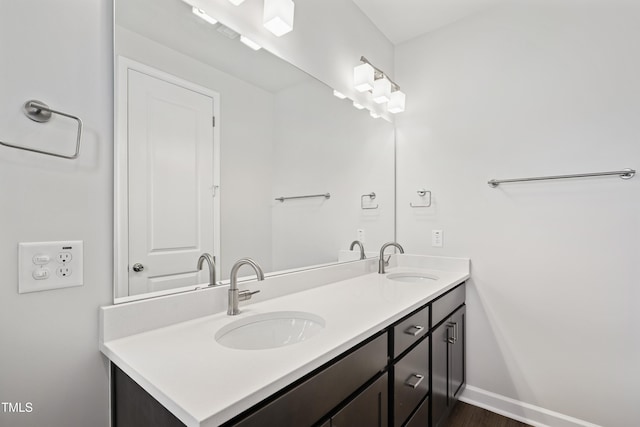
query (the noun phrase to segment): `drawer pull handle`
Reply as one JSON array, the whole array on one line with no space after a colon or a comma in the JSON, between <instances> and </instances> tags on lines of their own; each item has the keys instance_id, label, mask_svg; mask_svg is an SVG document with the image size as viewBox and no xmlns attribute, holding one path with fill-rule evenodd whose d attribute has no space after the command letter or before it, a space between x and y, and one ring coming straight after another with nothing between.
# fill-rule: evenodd
<instances>
[{"instance_id":1,"label":"drawer pull handle","mask_svg":"<svg viewBox=\"0 0 640 427\"><path fill-rule=\"evenodd\" d=\"M424 327L423 326L415 325L408 328L404 331L405 333L414 336L416 336L421 333L424 329Z\"/></svg>"},{"instance_id":2,"label":"drawer pull handle","mask_svg":"<svg viewBox=\"0 0 640 427\"><path fill-rule=\"evenodd\" d=\"M424 378L424 375L417 374L413 374L409 377L410 378L406 380L405 385L412 387L413 389L417 388Z\"/></svg>"}]
</instances>

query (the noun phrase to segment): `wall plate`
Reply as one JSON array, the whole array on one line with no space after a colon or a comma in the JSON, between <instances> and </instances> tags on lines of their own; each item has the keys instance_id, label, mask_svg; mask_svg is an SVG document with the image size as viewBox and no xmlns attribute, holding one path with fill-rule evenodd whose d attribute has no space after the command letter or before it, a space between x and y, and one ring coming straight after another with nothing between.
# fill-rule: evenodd
<instances>
[{"instance_id":1,"label":"wall plate","mask_svg":"<svg viewBox=\"0 0 640 427\"><path fill-rule=\"evenodd\" d=\"M79 286L83 286L83 241L58 241L56 242L22 242L18 244L19 256L19 274L18 293L24 293Z\"/></svg>"}]
</instances>

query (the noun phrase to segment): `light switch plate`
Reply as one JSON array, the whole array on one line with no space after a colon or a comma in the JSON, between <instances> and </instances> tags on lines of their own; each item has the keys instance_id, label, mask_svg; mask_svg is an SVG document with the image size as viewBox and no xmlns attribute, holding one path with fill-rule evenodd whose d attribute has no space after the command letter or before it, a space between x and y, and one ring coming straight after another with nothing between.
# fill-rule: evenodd
<instances>
[{"instance_id":1,"label":"light switch plate","mask_svg":"<svg viewBox=\"0 0 640 427\"><path fill-rule=\"evenodd\" d=\"M19 280L18 293L35 292L68 287L83 286L83 241L59 241L57 242L25 242L19 243Z\"/></svg>"}]
</instances>

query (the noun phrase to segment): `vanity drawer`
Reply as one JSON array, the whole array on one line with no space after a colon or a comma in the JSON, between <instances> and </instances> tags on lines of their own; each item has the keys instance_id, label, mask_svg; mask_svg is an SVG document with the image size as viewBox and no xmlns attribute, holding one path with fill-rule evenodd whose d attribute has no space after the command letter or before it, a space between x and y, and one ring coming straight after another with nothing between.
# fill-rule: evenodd
<instances>
[{"instance_id":1,"label":"vanity drawer","mask_svg":"<svg viewBox=\"0 0 640 427\"><path fill-rule=\"evenodd\" d=\"M424 427L428 426L429 422L429 397L427 397L420 405L416 412L415 412L407 422L404 427Z\"/></svg>"},{"instance_id":2,"label":"vanity drawer","mask_svg":"<svg viewBox=\"0 0 640 427\"><path fill-rule=\"evenodd\" d=\"M426 306L394 326L394 346L393 355L394 359L398 356L413 344L423 337L428 332L429 318L429 307Z\"/></svg>"},{"instance_id":3,"label":"vanity drawer","mask_svg":"<svg viewBox=\"0 0 640 427\"><path fill-rule=\"evenodd\" d=\"M394 371L394 426L401 426L422 400L428 394L429 388L429 339L425 339L418 345L395 364Z\"/></svg>"},{"instance_id":4,"label":"vanity drawer","mask_svg":"<svg viewBox=\"0 0 640 427\"><path fill-rule=\"evenodd\" d=\"M386 367L387 363L387 357L388 335L384 333L335 362L298 385L294 387L261 408L251 409L252 413L238 421L232 421L229 425L246 427L253 426L257 427L270 426L305 426L314 424L340 403Z\"/></svg>"},{"instance_id":5,"label":"vanity drawer","mask_svg":"<svg viewBox=\"0 0 640 427\"><path fill-rule=\"evenodd\" d=\"M465 283L462 284L440 297L431 304L432 322L431 326L432 328L446 318L461 305L465 302Z\"/></svg>"}]
</instances>

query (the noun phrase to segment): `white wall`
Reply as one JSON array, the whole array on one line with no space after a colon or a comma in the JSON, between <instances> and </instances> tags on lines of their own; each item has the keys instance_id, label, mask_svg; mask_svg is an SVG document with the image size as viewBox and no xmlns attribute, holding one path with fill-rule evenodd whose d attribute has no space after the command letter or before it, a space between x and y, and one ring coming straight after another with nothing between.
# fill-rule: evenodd
<instances>
[{"instance_id":1,"label":"white wall","mask_svg":"<svg viewBox=\"0 0 640 427\"><path fill-rule=\"evenodd\" d=\"M0 414L0 425L66 427L107 426L109 417L108 366L98 351L98 307L112 302L113 226L113 147L112 2L108 0L81 1L71 0L21 2L2 0L0 18L0 139L16 143L27 142L42 147L73 149L68 124L61 119L47 125L31 124L19 111L26 99L37 98L57 108L77 114L85 121L85 128L81 158L75 161L55 159L0 146L0 225L0 263L6 272L0 283L0 402L33 402L33 412L26 414ZM382 67L392 63L393 48L363 14L358 14L351 2L333 1L333 5L345 9L345 19L331 25L331 37L318 37L327 30L326 19L317 19L328 14L325 3L297 1L298 17L307 16L279 50L287 58L304 58L306 70L321 77L337 73L348 78L353 59L365 54ZM20 295L17 291L17 243L23 241L45 241L60 239L79 239L84 241L84 287ZM238 13L237 20L247 26L257 26L255 21ZM346 70L341 64L345 57L351 64ZM308 49L319 52L319 57L308 55Z\"/></svg>"},{"instance_id":2,"label":"white wall","mask_svg":"<svg viewBox=\"0 0 640 427\"><path fill-rule=\"evenodd\" d=\"M23 102L32 98L39 99L58 109L80 116L85 122L80 158L74 161L56 158L0 147L0 264L4 272L0 284L0 402L33 402L33 413L10 414L0 410L0 425L15 427L49 426L70 427L107 426L109 393L107 364L98 352L98 307L112 302L112 174L113 166L111 5L109 1L46 1L22 2L3 0L0 6L0 139L18 144L30 144L70 153L75 145L75 123L58 117L47 125L31 123L20 111ZM84 287L18 295L17 242L60 240L75 239L84 241Z\"/></svg>"},{"instance_id":3,"label":"white wall","mask_svg":"<svg viewBox=\"0 0 640 427\"><path fill-rule=\"evenodd\" d=\"M636 389L640 379L640 335L636 329L640 321L636 304L640 296L637 273L640 233L640 178L624 181L616 177L503 185L493 190L485 182L492 179L640 168L640 58L637 54L640 37L640 6L637 2L560 0L548 3L531 0L510 3L396 47L396 77L408 95L407 112L398 118L398 239L409 252L439 255L469 256L472 260L472 279L468 288L467 380L475 398L485 404L494 398L487 391L525 403L511 414L558 426L561 419L527 404L607 427L637 426L640 413ZM433 191L434 207L420 212L407 207L416 189L423 186ZM431 229L444 229L444 248L430 247ZM511 403L498 395L496 407L508 408Z\"/></svg>"},{"instance_id":4,"label":"white wall","mask_svg":"<svg viewBox=\"0 0 640 427\"><path fill-rule=\"evenodd\" d=\"M323 83L310 79L305 82L278 92L275 97L274 172L273 197L331 193L331 199L318 198L277 202L272 201L273 217L273 267L278 270L337 261L339 249L348 249L351 242L357 238L357 229L365 231L364 245L367 251L377 251L384 242L394 240L394 126L383 119L372 119L366 110L356 110L348 100L338 100ZM379 205L377 209L361 210L360 196L376 192L375 201L365 197L365 208Z\"/></svg>"},{"instance_id":5,"label":"white wall","mask_svg":"<svg viewBox=\"0 0 640 427\"><path fill-rule=\"evenodd\" d=\"M272 163L274 122L274 95L185 55L119 26L116 33L117 53L212 90L220 94L221 111L217 121L221 134L221 227L222 262L218 266L218 278L227 278L232 265L237 259L248 256L253 257L268 271L272 271L271 260L271 200L271 191L273 183Z\"/></svg>"}]
</instances>

